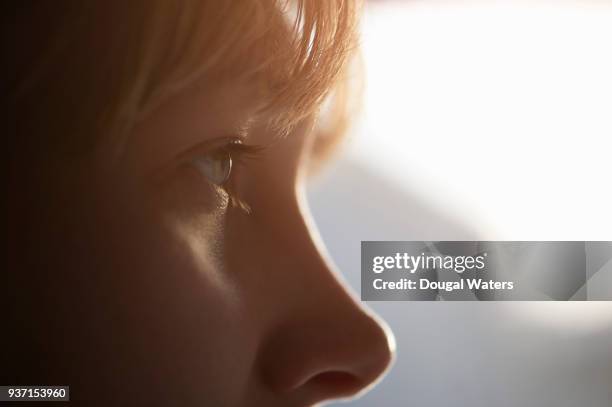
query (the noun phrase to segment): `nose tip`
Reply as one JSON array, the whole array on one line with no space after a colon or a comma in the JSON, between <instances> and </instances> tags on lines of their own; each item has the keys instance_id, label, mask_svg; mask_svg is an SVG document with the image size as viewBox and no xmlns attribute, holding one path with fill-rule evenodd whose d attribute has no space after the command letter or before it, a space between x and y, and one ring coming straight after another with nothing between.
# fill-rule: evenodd
<instances>
[{"instance_id":1,"label":"nose tip","mask_svg":"<svg viewBox=\"0 0 612 407\"><path fill-rule=\"evenodd\" d=\"M384 322L360 308L341 320L335 320L302 322L298 325L283 328L275 335L276 340L268 346L269 352L275 355L267 360L266 379L276 392L284 394L314 403L329 399L353 397L366 391L380 378L390 365L394 357L395 341L392 333Z\"/></svg>"}]
</instances>

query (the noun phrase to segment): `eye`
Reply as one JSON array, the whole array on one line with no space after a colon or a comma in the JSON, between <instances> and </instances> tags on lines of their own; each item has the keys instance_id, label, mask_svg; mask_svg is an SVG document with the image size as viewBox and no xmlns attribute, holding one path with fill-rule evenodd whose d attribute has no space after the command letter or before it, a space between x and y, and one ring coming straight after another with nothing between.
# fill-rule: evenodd
<instances>
[{"instance_id":1,"label":"eye","mask_svg":"<svg viewBox=\"0 0 612 407\"><path fill-rule=\"evenodd\" d=\"M230 178L233 164L232 155L231 151L226 146L215 150L204 155L194 158L192 162L195 168L212 183L220 186L227 182Z\"/></svg>"},{"instance_id":2,"label":"eye","mask_svg":"<svg viewBox=\"0 0 612 407\"><path fill-rule=\"evenodd\" d=\"M254 152L257 148L253 146L245 146L240 139L223 140L223 144L218 144L213 148L209 148L194 156L192 156L191 163L207 180L216 185L221 186L227 183L230 179L232 170L237 162L241 159L243 155Z\"/></svg>"},{"instance_id":3,"label":"eye","mask_svg":"<svg viewBox=\"0 0 612 407\"><path fill-rule=\"evenodd\" d=\"M197 170L206 180L215 185L222 187L227 193L233 206L243 209L245 212L250 213L250 208L248 204L238 197L238 191L236 190L235 179L238 175L234 176L231 170L237 170L240 166L245 164L246 159L257 157L263 150L264 146L248 145L244 145L240 139L233 139L229 140L219 140L223 144L218 144L213 148L205 146L202 152L193 152L189 161L191 166Z\"/></svg>"}]
</instances>

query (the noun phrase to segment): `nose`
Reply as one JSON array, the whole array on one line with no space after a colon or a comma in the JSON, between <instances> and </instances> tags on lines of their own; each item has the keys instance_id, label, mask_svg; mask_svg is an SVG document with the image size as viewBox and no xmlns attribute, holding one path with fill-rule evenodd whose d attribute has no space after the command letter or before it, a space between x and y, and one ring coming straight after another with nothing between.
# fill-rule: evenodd
<instances>
[{"instance_id":1,"label":"nose","mask_svg":"<svg viewBox=\"0 0 612 407\"><path fill-rule=\"evenodd\" d=\"M312 230L304 221L302 225L304 241L296 243L296 232L285 252L286 259L300 259L284 270L292 276L284 288L283 316L270 330L260 352L262 378L270 390L288 400L288 405L307 405L330 399L352 397L368 389L387 369L393 359L395 344L393 335L384 322L359 304L336 277L333 270L317 248ZM297 246L299 255L295 256Z\"/></svg>"},{"instance_id":2,"label":"nose","mask_svg":"<svg viewBox=\"0 0 612 407\"><path fill-rule=\"evenodd\" d=\"M363 392L383 374L393 358L394 342L391 332L382 325L380 321L356 305L337 305L333 308L323 307L324 301L319 301L320 308L313 308L298 319L294 319L284 325L279 326L267 345L267 362L264 367L264 379L274 392L305 404L309 404L335 398L351 397Z\"/></svg>"}]
</instances>

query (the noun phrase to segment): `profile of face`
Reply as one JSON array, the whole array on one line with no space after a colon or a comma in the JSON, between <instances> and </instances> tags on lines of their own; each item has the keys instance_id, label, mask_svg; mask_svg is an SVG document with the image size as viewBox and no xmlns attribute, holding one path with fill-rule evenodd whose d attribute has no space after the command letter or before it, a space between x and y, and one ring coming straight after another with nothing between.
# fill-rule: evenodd
<instances>
[{"instance_id":1,"label":"profile of face","mask_svg":"<svg viewBox=\"0 0 612 407\"><path fill-rule=\"evenodd\" d=\"M126 137L120 160L107 148L49 169L49 182L24 182L14 190L26 206L12 205L17 215L10 230L21 230L22 239L14 236L12 264L15 287L29 287L25 294L12 296L18 319L31 321L13 337L20 351L14 356L12 381L27 384L70 385L73 405L108 405L308 406L325 400L355 396L371 386L387 368L393 356L393 340L388 330L347 291L328 261L308 213L303 191L313 156L315 114L299 121L283 137L270 125L274 112L261 109L265 97L260 86L249 78L216 80L204 77L190 83L140 118Z\"/></svg>"},{"instance_id":2,"label":"profile of face","mask_svg":"<svg viewBox=\"0 0 612 407\"><path fill-rule=\"evenodd\" d=\"M209 405L307 405L329 398L353 395L368 386L386 369L391 357L389 338L379 323L355 302L335 277L310 222L302 195L312 139L312 123L305 121L286 138L278 139L266 124L266 117L252 118L258 102L254 91L244 82L215 87L211 84L191 87L164 104L135 128L120 175L111 181L112 201L106 209L111 213L94 217L107 225L92 226L96 232L105 228L118 235L102 237L105 242L135 242L135 247L110 248L113 291L121 291L126 298L120 306L124 319L121 334L133 344L124 350L138 363L127 368L136 376L129 379L150 391L152 383L164 397L178 397L173 390L164 395L166 386L180 389L183 405L205 401ZM134 208L129 214L121 215L122 208Z\"/></svg>"}]
</instances>

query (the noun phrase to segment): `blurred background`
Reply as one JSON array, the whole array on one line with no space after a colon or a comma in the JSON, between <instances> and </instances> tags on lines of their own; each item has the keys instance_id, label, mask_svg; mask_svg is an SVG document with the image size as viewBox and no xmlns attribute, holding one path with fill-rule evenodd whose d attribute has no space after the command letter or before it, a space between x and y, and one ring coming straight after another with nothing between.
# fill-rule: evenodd
<instances>
[{"instance_id":1,"label":"blurred background","mask_svg":"<svg viewBox=\"0 0 612 407\"><path fill-rule=\"evenodd\" d=\"M610 179L612 156L612 1L460 1L370 1L366 7L362 38L367 83L363 114L356 119L344 151L309 186L311 210L330 253L347 282L360 293L360 241L365 240L612 240L612 185ZM509 406L612 407L612 302L486 302L368 302L392 327L398 343L397 361L385 379L369 394L348 404L355 406Z\"/></svg>"}]
</instances>

